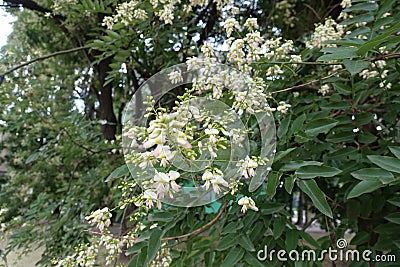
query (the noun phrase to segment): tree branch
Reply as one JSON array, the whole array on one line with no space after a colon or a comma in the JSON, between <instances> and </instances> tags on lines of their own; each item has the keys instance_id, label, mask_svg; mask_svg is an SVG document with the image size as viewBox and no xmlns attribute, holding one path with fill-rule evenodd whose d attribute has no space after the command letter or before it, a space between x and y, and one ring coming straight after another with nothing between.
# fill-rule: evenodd
<instances>
[{"instance_id":1,"label":"tree branch","mask_svg":"<svg viewBox=\"0 0 400 267\"><path fill-rule=\"evenodd\" d=\"M52 10L49 9L41 6L34 1L30 0L3 0L4 4L5 3L11 4L11 6L19 6L24 8L44 14L49 13L53 13ZM60 21L64 21L65 19L65 17L61 15L54 15L53 17Z\"/></svg>"},{"instance_id":2,"label":"tree branch","mask_svg":"<svg viewBox=\"0 0 400 267\"><path fill-rule=\"evenodd\" d=\"M199 234L219 220L219 219L225 211L227 208L229 201L226 201L224 205L219 211L217 215L211 221L199 228L189 233L183 235L170 237L166 237L162 238L162 241L176 240L192 236L193 235ZM122 238L128 240L137 240L137 238L132 238L126 237L119 235L115 235L109 234L114 238ZM95 231L89 230L84 230L91 234L98 235L103 235L103 233Z\"/></svg>"},{"instance_id":3,"label":"tree branch","mask_svg":"<svg viewBox=\"0 0 400 267\"><path fill-rule=\"evenodd\" d=\"M13 68L8 70L1 74L0 75L0 86L5 76L13 72L14 71L31 64L35 62L43 60L56 56L64 54L66 54L82 50L89 48L88 46L81 46L83 47L78 47L66 50L59 51L47 55L32 59L32 60L25 62Z\"/></svg>"},{"instance_id":4,"label":"tree branch","mask_svg":"<svg viewBox=\"0 0 400 267\"><path fill-rule=\"evenodd\" d=\"M337 71L327 76L317 79L313 80L309 82L291 87L280 90L274 91L270 93L273 94L288 91L293 90L310 89L315 90L316 88L312 86L313 83L322 81L323 80L327 79L336 75L346 70L344 69Z\"/></svg>"}]
</instances>

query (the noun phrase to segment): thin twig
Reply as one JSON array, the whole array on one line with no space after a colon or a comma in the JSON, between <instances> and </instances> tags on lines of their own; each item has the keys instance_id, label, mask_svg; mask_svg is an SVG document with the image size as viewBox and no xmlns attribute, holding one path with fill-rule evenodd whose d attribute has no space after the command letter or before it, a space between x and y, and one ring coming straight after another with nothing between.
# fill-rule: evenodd
<instances>
[{"instance_id":1,"label":"thin twig","mask_svg":"<svg viewBox=\"0 0 400 267\"><path fill-rule=\"evenodd\" d=\"M294 86L280 90L271 92L271 94L273 94L288 91L292 90L299 89L303 88L316 82L320 82L321 81L332 77L346 70L343 69L338 71L337 71L327 76L317 79L311 81L303 84Z\"/></svg>"},{"instance_id":2,"label":"thin twig","mask_svg":"<svg viewBox=\"0 0 400 267\"><path fill-rule=\"evenodd\" d=\"M321 18L314 8L307 4L304 4L304 6L305 6L313 12L311 13L315 13L314 14L319 21L321 22L322 20Z\"/></svg>"},{"instance_id":3,"label":"thin twig","mask_svg":"<svg viewBox=\"0 0 400 267\"><path fill-rule=\"evenodd\" d=\"M371 62L387 58L398 57L400 57L400 53L394 53L392 54L385 54L378 56L374 58L369 59L368 61Z\"/></svg>"},{"instance_id":4,"label":"thin twig","mask_svg":"<svg viewBox=\"0 0 400 267\"><path fill-rule=\"evenodd\" d=\"M193 235L199 234L219 220L219 219L225 211L229 202L227 200L224 205L220 210L216 217L206 224L199 228L189 233L183 235L171 237L168 237L162 238L162 241L167 241L180 239L192 236ZM133 240L133 241L137 240L137 238L123 237L125 236L115 235L111 235L113 238L120 239ZM103 233L95 231L89 230L85 230L91 234L98 235L102 235Z\"/></svg>"},{"instance_id":5,"label":"thin twig","mask_svg":"<svg viewBox=\"0 0 400 267\"><path fill-rule=\"evenodd\" d=\"M197 229L187 234L182 235L173 237L168 237L161 239L164 241L179 239L184 238L201 233L202 232L209 227L219 220L219 219L222 215L226 209L228 204L228 201L226 201L224 205L220 210L216 217L208 223Z\"/></svg>"},{"instance_id":6,"label":"thin twig","mask_svg":"<svg viewBox=\"0 0 400 267\"><path fill-rule=\"evenodd\" d=\"M341 63L339 62L327 62L309 61L303 61L299 62L293 61L259 61L261 62L257 62L251 63L254 65L267 64L276 65L274 64L281 65L329 65L327 66L334 65L341 65Z\"/></svg>"},{"instance_id":7,"label":"thin twig","mask_svg":"<svg viewBox=\"0 0 400 267\"><path fill-rule=\"evenodd\" d=\"M11 69L4 72L5 73L0 74L0 77L3 77L13 72L14 71L23 67L31 64L37 61L43 60L56 56L64 54L66 54L78 51L89 48L89 46L81 46L83 47L78 47L66 50L64 50L53 53L43 56L35 58L29 61L23 63Z\"/></svg>"}]
</instances>

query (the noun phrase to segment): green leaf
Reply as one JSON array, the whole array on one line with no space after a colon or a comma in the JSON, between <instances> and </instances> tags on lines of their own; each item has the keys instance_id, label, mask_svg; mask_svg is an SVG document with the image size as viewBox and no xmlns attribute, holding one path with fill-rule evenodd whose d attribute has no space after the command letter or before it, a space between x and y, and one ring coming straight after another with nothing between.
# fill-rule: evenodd
<instances>
[{"instance_id":1,"label":"green leaf","mask_svg":"<svg viewBox=\"0 0 400 267\"><path fill-rule=\"evenodd\" d=\"M379 45L387 40L389 36L397 32L400 27L400 22L399 22L394 25L387 29L386 29L384 33L378 36L377 36L364 44L358 48L357 54L359 55L363 55L374 48L379 47Z\"/></svg>"},{"instance_id":2,"label":"green leaf","mask_svg":"<svg viewBox=\"0 0 400 267\"><path fill-rule=\"evenodd\" d=\"M267 179L266 194L269 198L273 198L273 197L276 193L276 189L279 184L280 180L280 178L282 175L282 173L280 172L278 173L271 173L269 174Z\"/></svg>"},{"instance_id":3,"label":"green leaf","mask_svg":"<svg viewBox=\"0 0 400 267\"><path fill-rule=\"evenodd\" d=\"M287 117L286 117L282 120L281 121L277 131L277 135L280 139L287 133L289 125L290 125L291 117L289 116Z\"/></svg>"},{"instance_id":4,"label":"green leaf","mask_svg":"<svg viewBox=\"0 0 400 267\"><path fill-rule=\"evenodd\" d=\"M238 241L239 245L241 246L248 251L253 252L255 251L255 248L252 242L249 237L245 234L243 234L239 236Z\"/></svg>"},{"instance_id":5,"label":"green leaf","mask_svg":"<svg viewBox=\"0 0 400 267\"><path fill-rule=\"evenodd\" d=\"M340 23L342 25L349 25L355 23L366 22L370 22L374 20L374 16L368 13L366 14L362 14L345 20Z\"/></svg>"},{"instance_id":6,"label":"green leaf","mask_svg":"<svg viewBox=\"0 0 400 267\"><path fill-rule=\"evenodd\" d=\"M391 222L396 224L400 224L400 212L394 212L396 213L392 213L384 217L387 220Z\"/></svg>"},{"instance_id":7,"label":"green leaf","mask_svg":"<svg viewBox=\"0 0 400 267\"><path fill-rule=\"evenodd\" d=\"M282 234L284 230L286 227L286 223L285 218L281 217L279 217L275 219L273 223L273 230L272 228L274 238L275 240L279 238Z\"/></svg>"},{"instance_id":8,"label":"green leaf","mask_svg":"<svg viewBox=\"0 0 400 267\"><path fill-rule=\"evenodd\" d=\"M372 11L378 9L379 5L375 3L365 2L367 3L362 3L353 5L343 10L344 12L355 11Z\"/></svg>"},{"instance_id":9,"label":"green leaf","mask_svg":"<svg viewBox=\"0 0 400 267\"><path fill-rule=\"evenodd\" d=\"M135 254L129 262L127 266L128 267L137 267L138 265L138 254L136 254L136 256Z\"/></svg>"},{"instance_id":10,"label":"green leaf","mask_svg":"<svg viewBox=\"0 0 400 267\"><path fill-rule=\"evenodd\" d=\"M331 218L333 218L332 212L331 209L326 200L325 195L318 186L316 182L313 180L299 180L298 184L300 189L306 194L310 197L315 207L321 212L325 215Z\"/></svg>"},{"instance_id":11,"label":"green leaf","mask_svg":"<svg viewBox=\"0 0 400 267\"><path fill-rule=\"evenodd\" d=\"M330 119L316 119L318 120L314 120L307 124L305 128L305 132L307 135L314 136L318 135L319 133L323 133L328 131L332 128L337 125L338 122L336 120Z\"/></svg>"},{"instance_id":12,"label":"green leaf","mask_svg":"<svg viewBox=\"0 0 400 267\"><path fill-rule=\"evenodd\" d=\"M292 151L296 149L297 148L290 148L284 151L280 151L276 153L274 158L274 162L278 162L279 160L283 158L287 155Z\"/></svg>"},{"instance_id":13,"label":"green leaf","mask_svg":"<svg viewBox=\"0 0 400 267\"><path fill-rule=\"evenodd\" d=\"M138 242L133 245L130 247L129 248L125 253L127 255L131 255L136 253L142 249L144 247L148 245L148 244L147 240L146 242Z\"/></svg>"},{"instance_id":14,"label":"green leaf","mask_svg":"<svg viewBox=\"0 0 400 267\"><path fill-rule=\"evenodd\" d=\"M215 257L215 252L213 251L211 252L206 252L204 256L205 264L207 266L213 266L214 261Z\"/></svg>"},{"instance_id":15,"label":"green leaf","mask_svg":"<svg viewBox=\"0 0 400 267\"><path fill-rule=\"evenodd\" d=\"M358 233L351 239L350 244L353 245L360 245L369 241L370 237L370 235L366 232L363 231Z\"/></svg>"},{"instance_id":16,"label":"green leaf","mask_svg":"<svg viewBox=\"0 0 400 267\"><path fill-rule=\"evenodd\" d=\"M26 159L25 163L28 164L36 160L41 154L40 152L36 152L32 154Z\"/></svg>"},{"instance_id":17,"label":"green leaf","mask_svg":"<svg viewBox=\"0 0 400 267\"><path fill-rule=\"evenodd\" d=\"M368 158L371 162L386 170L398 173L400 173L400 159L395 158L386 156L370 155L369 154Z\"/></svg>"},{"instance_id":18,"label":"green leaf","mask_svg":"<svg viewBox=\"0 0 400 267\"><path fill-rule=\"evenodd\" d=\"M291 136L295 133L302 129L304 122L306 119L306 114L303 113L303 114L296 118L296 120L295 118L291 124L290 130L289 132L289 136Z\"/></svg>"},{"instance_id":19,"label":"green leaf","mask_svg":"<svg viewBox=\"0 0 400 267\"><path fill-rule=\"evenodd\" d=\"M396 197L392 198L386 201L393 205L398 206L396 207L400 207L400 197Z\"/></svg>"},{"instance_id":20,"label":"green leaf","mask_svg":"<svg viewBox=\"0 0 400 267\"><path fill-rule=\"evenodd\" d=\"M360 143L365 144L369 144L374 142L377 138L377 137L369 132L363 132L359 134L357 138Z\"/></svg>"},{"instance_id":21,"label":"green leaf","mask_svg":"<svg viewBox=\"0 0 400 267\"><path fill-rule=\"evenodd\" d=\"M357 197L363 194L372 192L376 190L382 186L382 184L380 181L376 180L363 180L353 187L353 188L349 193L347 197L347 199Z\"/></svg>"},{"instance_id":22,"label":"green leaf","mask_svg":"<svg viewBox=\"0 0 400 267\"><path fill-rule=\"evenodd\" d=\"M159 211L161 212L156 212L151 214L150 213L148 217L149 221L169 222L174 219L174 214L170 212Z\"/></svg>"},{"instance_id":23,"label":"green leaf","mask_svg":"<svg viewBox=\"0 0 400 267\"><path fill-rule=\"evenodd\" d=\"M240 220L239 222L231 222L225 226L221 232L221 234L225 235L226 234L231 233L235 233L239 230L243 228L244 225L243 224Z\"/></svg>"},{"instance_id":24,"label":"green leaf","mask_svg":"<svg viewBox=\"0 0 400 267\"><path fill-rule=\"evenodd\" d=\"M352 159L356 158L358 153L356 148L352 147L345 147L333 152L333 153L328 154L328 158L330 159L345 160Z\"/></svg>"},{"instance_id":25,"label":"green leaf","mask_svg":"<svg viewBox=\"0 0 400 267\"><path fill-rule=\"evenodd\" d=\"M278 212L282 210L286 205L282 203L274 203L266 202L268 203L264 203L260 208L261 210L261 214L266 215L272 214Z\"/></svg>"},{"instance_id":26,"label":"green leaf","mask_svg":"<svg viewBox=\"0 0 400 267\"><path fill-rule=\"evenodd\" d=\"M110 30L107 29L106 32L109 36L115 39L118 39L122 37L116 32L111 30Z\"/></svg>"},{"instance_id":27,"label":"green leaf","mask_svg":"<svg viewBox=\"0 0 400 267\"><path fill-rule=\"evenodd\" d=\"M301 237L312 246L316 248L320 248L320 246L318 242L308 233L303 231L300 231L298 232Z\"/></svg>"},{"instance_id":28,"label":"green leaf","mask_svg":"<svg viewBox=\"0 0 400 267\"><path fill-rule=\"evenodd\" d=\"M344 59L353 58L358 57L357 52L358 48L354 47L330 47L328 51L327 48L320 50L323 52L330 52L331 54L322 55L322 56L317 59L317 61L337 60Z\"/></svg>"},{"instance_id":29,"label":"green leaf","mask_svg":"<svg viewBox=\"0 0 400 267\"><path fill-rule=\"evenodd\" d=\"M361 180L372 181L376 181L378 180L385 184L390 182L393 181L394 177L392 173L379 168L364 168L366 169L361 169L357 171L351 173L352 176L357 179Z\"/></svg>"},{"instance_id":30,"label":"green leaf","mask_svg":"<svg viewBox=\"0 0 400 267\"><path fill-rule=\"evenodd\" d=\"M360 35L362 35L369 34L371 31L372 30L368 27L363 26L365 27L360 27L352 31L345 35L345 38L354 38ZM358 47L360 46L359 44Z\"/></svg>"},{"instance_id":31,"label":"green leaf","mask_svg":"<svg viewBox=\"0 0 400 267\"><path fill-rule=\"evenodd\" d=\"M243 257L245 252L246 251L239 247L235 247L234 249L230 250L224 260L220 266L223 267L231 267L233 266L240 261Z\"/></svg>"},{"instance_id":32,"label":"green leaf","mask_svg":"<svg viewBox=\"0 0 400 267\"><path fill-rule=\"evenodd\" d=\"M398 0L385 0L387 1L382 1L380 4L380 6L376 16L379 18L383 16L382 15L388 12L392 9L392 5Z\"/></svg>"},{"instance_id":33,"label":"green leaf","mask_svg":"<svg viewBox=\"0 0 400 267\"><path fill-rule=\"evenodd\" d=\"M321 162L313 161L293 161L286 164L282 167L279 169L282 171L292 171L296 170L301 167L304 166L313 165L317 166L321 166L323 163Z\"/></svg>"},{"instance_id":34,"label":"green leaf","mask_svg":"<svg viewBox=\"0 0 400 267\"><path fill-rule=\"evenodd\" d=\"M164 233L161 229L155 228L152 232L149 239L149 244L147 252L147 261L150 262L154 259L161 246L161 239Z\"/></svg>"},{"instance_id":35,"label":"green leaf","mask_svg":"<svg viewBox=\"0 0 400 267\"><path fill-rule=\"evenodd\" d=\"M297 230L293 229L289 229L291 230L286 231L286 235L285 244L286 251L288 251L295 250L298 244L299 235Z\"/></svg>"},{"instance_id":36,"label":"green leaf","mask_svg":"<svg viewBox=\"0 0 400 267\"><path fill-rule=\"evenodd\" d=\"M351 93L351 89L350 87L345 85L342 83L334 83L333 86L335 91L336 91L343 95L350 95Z\"/></svg>"},{"instance_id":37,"label":"green leaf","mask_svg":"<svg viewBox=\"0 0 400 267\"><path fill-rule=\"evenodd\" d=\"M345 67L350 73L353 76L359 73L363 70L369 67L370 63L366 61L360 60L353 60L345 59L343 62L343 63Z\"/></svg>"},{"instance_id":38,"label":"green leaf","mask_svg":"<svg viewBox=\"0 0 400 267\"><path fill-rule=\"evenodd\" d=\"M295 173L299 178L306 179L311 179L317 177L332 177L342 172L338 169L333 167L325 166L301 166Z\"/></svg>"},{"instance_id":39,"label":"green leaf","mask_svg":"<svg viewBox=\"0 0 400 267\"><path fill-rule=\"evenodd\" d=\"M290 177L286 177L285 179L284 186L286 191L290 194L291 194L294 186L294 183L297 177L296 175L291 175Z\"/></svg>"},{"instance_id":40,"label":"green leaf","mask_svg":"<svg viewBox=\"0 0 400 267\"><path fill-rule=\"evenodd\" d=\"M331 133L327 136L326 141L334 143L351 142L354 140L355 136L353 132L349 131L350 132L341 132L333 134Z\"/></svg>"},{"instance_id":41,"label":"green leaf","mask_svg":"<svg viewBox=\"0 0 400 267\"><path fill-rule=\"evenodd\" d=\"M146 266L148 262L147 259L147 253L148 247L146 246L145 248L144 246L138 254L137 263L135 264L139 267L144 266Z\"/></svg>"},{"instance_id":42,"label":"green leaf","mask_svg":"<svg viewBox=\"0 0 400 267\"><path fill-rule=\"evenodd\" d=\"M389 147L390 151L399 159L400 159L400 147Z\"/></svg>"},{"instance_id":43,"label":"green leaf","mask_svg":"<svg viewBox=\"0 0 400 267\"><path fill-rule=\"evenodd\" d=\"M225 250L231 247L236 245L237 243L237 235L235 234L230 234L221 239L221 240L218 244L216 248L216 250L221 251Z\"/></svg>"},{"instance_id":44,"label":"green leaf","mask_svg":"<svg viewBox=\"0 0 400 267\"><path fill-rule=\"evenodd\" d=\"M127 165L125 164L116 169L109 175L105 181L106 182L108 182L121 177L126 176L129 174L129 169Z\"/></svg>"},{"instance_id":45,"label":"green leaf","mask_svg":"<svg viewBox=\"0 0 400 267\"><path fill-rule=\"evenodd\" d=\"M245 256L244 257L244 261L249 265L247 266L256 267L265 267L261 262L261 261L256 258L257 257L253 256L253 253L246 252ZM208 265L206 266L210 266L212 265Z\"/></svg>"}]
</instances>

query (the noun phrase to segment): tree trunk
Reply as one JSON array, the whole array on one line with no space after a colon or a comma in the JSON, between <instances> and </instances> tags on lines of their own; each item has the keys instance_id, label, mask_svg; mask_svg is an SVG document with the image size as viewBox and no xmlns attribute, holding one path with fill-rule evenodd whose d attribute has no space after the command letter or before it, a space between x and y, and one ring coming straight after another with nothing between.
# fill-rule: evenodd
<instances>
[{"instance_id":1,"label":"tree trunk","mask_svg":"<svg viewBox=\"0 0 400 267\"><path fill-rule=\"evenodd\" d=\"M102 129L103 137L107 140L114 140L115 138L117 126L117 119L114 111L113 104L113 99L112 84L103 85L105 84L107 74L111 69L110 65L112 60L111 58L107 58L100 62L97 66L98 76L99 80L100 88L98 95L99 104L100 112L100 119L105 121L104 126L103 124Z\"/></svg>"}]
</instances>

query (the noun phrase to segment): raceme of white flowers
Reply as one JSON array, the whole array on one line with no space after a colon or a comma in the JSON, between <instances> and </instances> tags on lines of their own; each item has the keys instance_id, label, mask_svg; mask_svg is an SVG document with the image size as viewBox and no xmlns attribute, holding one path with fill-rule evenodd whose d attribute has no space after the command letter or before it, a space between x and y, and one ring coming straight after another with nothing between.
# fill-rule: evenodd
<instances>
[{"instance_id":1,"label":"raceme of white flowers","mask_svg":"<svg viewBox=\"0 0 400 267\"><path fill-rule=\"evenodd\" d=\"M306 47L311 48L315 47L320 48L332 46L336 46L333 44L329 44L328 41L340 39L343 35L345 32L345 26L339 24L334 20L330 18L327 18L323 24L321 23L316 24L316 27L314 33L311 38L311 39L306 42Z\"/></svg>"},{"instance_id":2,"label":"raceme of white flowers","mask_svg":"<svg viewBox=\"0 0 400 267\"><path fill-rule=\"evenodd\" d=\"M103 21L103 26L107 26L107 28L111 30L116 23L121 23L126 26L130 25L135 22L146 20L149 16L146 10L144 10L146 3L142 3L141 1L131 1L127 2L124 2L118 5L116 9L116 14L110 16L106 16ZM155 11L155 15L162 21L166 24L172 25L175 17L175 14L178 10L177 5L182 2L179 0L150 0L150 2L153 7ZM207 5L209 1L203 0L190 0L189 3L184 5L183 12L188 13L192 11L193 7L203 7ZM230 0L215 0L212 2L216 3L217 9L221 10L222 9L230 4Z\"/></svg>"}]
</instances>

